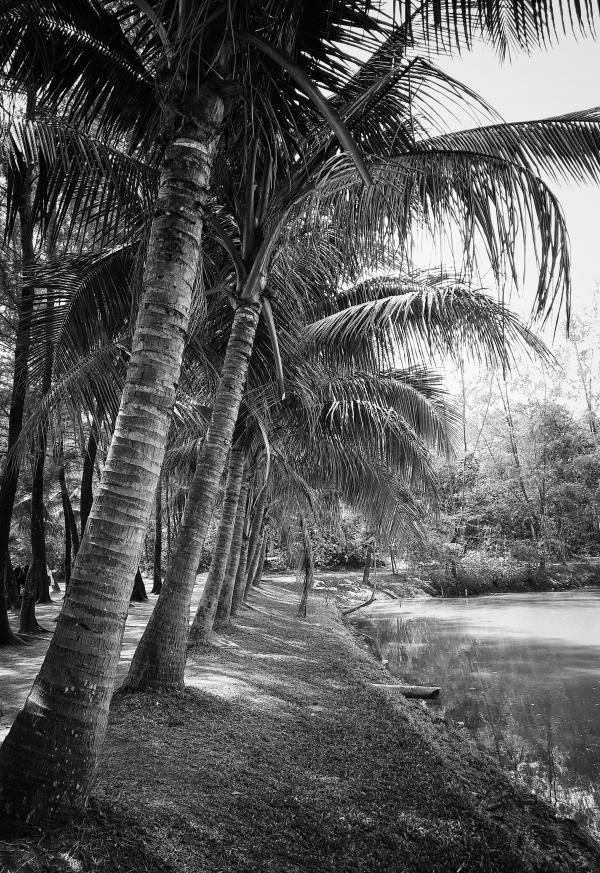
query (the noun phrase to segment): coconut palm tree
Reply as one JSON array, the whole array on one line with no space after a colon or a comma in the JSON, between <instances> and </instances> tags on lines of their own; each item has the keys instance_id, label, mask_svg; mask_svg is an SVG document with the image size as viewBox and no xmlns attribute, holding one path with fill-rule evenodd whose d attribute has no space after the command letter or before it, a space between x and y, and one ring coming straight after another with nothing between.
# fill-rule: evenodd
<instances>
[{"instance_id":1,"label":"coconut palm tree","mask_svg":"<svg viewBox=\"0 0 600 873\"><path fill-rule=\"evenodd\" d=\"M28 822L67 815L89 792L105 727L126 613L129 582L135 569L163 458L169 418L174 401L199 256L204 205L235 60L230 34L253 31L262 21L281 23L264 35L276 43L291 36L294 50L303 50L330 82L335 78L335 57L344 51L330 48L329 38L356 24L369 27L371 20L361 9L330 18L328 8L310 19L310 31L302 17L291 35L279 3L276 15L265 17L265 3L221 6L205 2L181 4L176 15L166 8L124 3L111 7L92 1L77 4L56 1L49 11L46 4L1 3L0 10L0 57L15 87L31 82L43 91L43 105L65 111L70 119L93 124L102 134L128 138L134 147L144 136L152 149L159 143L160 184L148 241L143 281L144 291L121 407L99 492L94 502L73 573L71 588L46 659L28 702L0 751L0 793L7 822ZM60 764L58 738L55 755L46 756L48 745L55 747L47 725L42 738L36 715L40 694L55 713L53 732L61 735L60 720L70 721L77 710L81 741L69 754L69 766ZM72 651L69 667L73 685L53 681L65 646ZM106 639L100 653L92 641L100 634ZM40 792L40 778L49 788ZM310 92L304 106L312 107ZM293 86L295 98L303 91ZM31 749L25 761L23 748Z\"/></svg>"},{"instance_id":2,"label":"coconut palm tree","mask_svg":"<svg viewBox=\"0 0 600 873\"><path fill-rule=\"evenodd\" d=\"M159 152L160 183L149 235L143 282L144 292L122 402L101 486L90 516L73 575L71 591L44 664L27 703L0 751L0 797L5 811L4 828L57 819L84 801L91 786L105 727L126 610L128 584L137 561L162 462L168 422L178 380L191 295L197 268L205 202L226 101L236 94L240 69L271 71L283 67L294 86L280 97L275 88L257 89L253 106L263 105L266 128L277 118L277 132L286 143L295 142L299 117L314 120L316 111L326 114L366 182L371 176L345 129L307 77L337 93L343 42L374 31L377 20L370 3L309 4L288 0L285 9L276 1L225 5L208 0L179 4L128 2L106 5L94 0L54 0L50 7L44 2L0 2L0 57L9 79L22 88L32 83L43 90L42 106L62 109L71 120L93 125L104 135L125 139L132 149L140 143ZM526 44L546 36L550 26L542 12L548 4L531 0L525 14L514 15L507 31ZM472 14L470 4L458 22L469 40L473 30L483 27L505 38L505 14ZM256 282L249 286L238 322L241 332L250 331L257 317ZM67 751L59 738L77 713L78 739ZM59 664L63 650L69 649L69 684ZM42 703L53 715L41 731L38 715ZM435 2L432 26L438 34L441 5ZM223 415L233 429L230 412L216 405L216 417ZM582 20L579 4L573 3L577 19ZM228 447L219 450L220 467ZM588 6L583 20L594 20Z\"/></svg>"}]
</instances>

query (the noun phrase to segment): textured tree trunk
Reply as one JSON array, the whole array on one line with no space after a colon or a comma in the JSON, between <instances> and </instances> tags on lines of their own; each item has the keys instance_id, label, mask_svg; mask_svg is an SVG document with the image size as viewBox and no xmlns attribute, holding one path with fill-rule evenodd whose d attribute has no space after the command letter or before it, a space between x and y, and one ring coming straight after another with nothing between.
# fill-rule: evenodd
<instances>
[{"instance_id":1,"label":"textured tree trunk","mask_svg":"<svg viewBox=\"0 0 600 873\"><path fill-rule=\"evenodd\" d=\"M21 432L27 387L30 350L30 327L34 304L35 290L33 286L23 283L20 290L14 358L13 380L8 423L7 456L10 454ZM21 251L21 260L23 271L34 263L32 205L33 168L29 167L23 173L20 193L19 212ZM10 464L5 464L0 487L0 555L6 555L8 551L11 522L19 475L19 464L17 458ZM4 631L0 636L0 644L19 644L19 639L11 632L7 619ZM33 118L35 114L35 93L29 93L27 100L27 118Z\"/></svg>"},{"instance_id":2,"label":"textured tree trunk","mask_svg":"<svg viewBox=\"0 0 600 873\"><path fill-rule=\"evenodd\" d=\"M244 594L250 536L248 525L249 519L247 519L244 525L239 561L236 575L230 613L230 617L235 617Z\"/></svg>"},{"instance_id":3,"label":"textured tree trunk","mask_svg":"<svg viewBox=\"0 0 600 873\"><path fill-rule=\"evenodd\" d=\"M167 539L167 566L170 564L172 552L171 514L169 488L169 480L168 475L165 478L165 493L166 515Z\"/></svg>"},{"instance_id":4,"label":"textured tree trunk","mask_svg":"<svg viewBox=\"0 0 600 873\"><path fill-rule=\"evenodd\" d=\"M67 520L66 513L67 511L63 497L64 532L65 536L64 559L65 589L65 598L70 586L72 566L72 538L70 526Z\"/></svg>"},{"instance_id":5,"label":"textured tree trunk","mask_svg":"<svg viewBox=\"0 0 600 873\"><path fill-rule=\"evenodd\" d=\"M19 587L12 564L9 553L7 552L4 567L4 579L6 595L6 604L9 610L18 611L20 608L20 594Z\"/></svg>"},{"instance_id":6,"label":"textured tree trunk","mask_svg":"<svg viewBox=\"0 0 600 873\"><path fill-rule=\"evenodd\" d=\"M230 617L232 600L237 571L239 564L243 530L246 514L249 483L245 474L242 481L229 551L227 563L214 620L213 627L219 630L223 630L228 626Z\"/></svg>"},{"instance_id":7,"label":"textured tree trunk","mask_svg":"<svg viewBox=\"0 0 600 873\"><path fill-rule=\"evenodd\" d=\"M154 550L153 573L153 586L151 592L153 594L160 594L162 586L162 474L159 478L156 491L155 510L155 527Z\"/></svg>"},{"instance_id":8,"label":"textured tree trunk","mask_svg":"<svg viewBox=\"0 0 600 873\"><path fill-rule=\"evenodd\" d=\"M259 561L262 541L263 524L267 497L266 488L263 488L257 500L251 525L251 531L248 550L246 575L242 583L242 588L240 596L240 600L245 600L250 588Z\"/></svg>"},{"instance_id":9,"label":"textured tree trunk","mask_svg":"<svg viewBox=\"0 0 600 873\"><path fill-rule=\"evenodd\" d=\"M238 445L231 450L225 495L210 569L191 629L190 636L195 642L208 642L212 632L220 595L231 555L234 534L239 506L245 458L245 447Z\"/></svg>"},{"instance_id":10,"label":"textured tree trunk","mask_svg":"<svg viewBox=\"0 0 600 873\"><path fill-rule=\"evenodd\" d=\"M58 467L58 477L65 520L65 526L68 527L72 544L73 557L76 557L79 549L80 540L75 517L67 487L64 466L64 462L61 461Z\"/></svg>"},{"instance_id":11,"label":"textured tree trunk","mask_svg":"<svg viewBox=\"0 0 600 873\"><path fill-rule=\"evenodd\" d=\"M93 420L89 435L86 450L83 461L82 474L80 490L80 514L81 538L83 535L93 502L93 476L95 463L97 454L99 430L96 419Z\"/></svg>"},{"instance_id":12,"label":"textured tree trunk","mask_svg":"<svg viewBox=\"0 0 600 873\"><path fill-rule=\"evenodd\" d=\"M72 565L72 559L77 555L80 543L78 530L66 482L64 458L61 440L56 458L57 477L59 482L63 512L65 532L65 551L64 555L65 577L65 596L68 591L70 584Z\"/></svg>"},{"instance_id":13,"label":"textured tree trunk","mask_svg":"<svg viewBox=\"0 0 600 873\"><path fill-rule=\"evenodd\" d=\"M172 559L167 571L160 596L136 651L124 686L131 690L154 689L179 689L183 687L190 604L206 531L233 434L241 401L260 311L259 304L242 302L236 310L208 430L199 450L196 468L188 496L183 519L178 532Z\"/></svg>"},{"instance_id":14,"label":"textured tree trunk","mask_svg":"<svg viewBox=\"0 0 600 873\"><path fill-rule=\"evenodd\" d=\"M9 572L10 562L8 552L4 564L4 570L0 579L0 645L20 646L25 644L20 638L12 632L8 617L7 602L5 593L8 587L7 580Z\"/></svg>"},{"instance_id":15,"label":"textured tree trunk","mask_svg":"<svg viewBox=\"0 0 600 873\"><path fill-rule=\"evenodd\" d=\"M0 750L0 835L34 826L50 827L69 817L84 804L92 787L105 734L130 594L164 456L165 443L179 376L192 296L199 262L202 225L202 206L208 198L210 174L223 112L223 100L206 87L196 103L198 115L186 121L178 136L166 149L149 239L143 279L144 288L121 405L99 489L89 517L72 576L71 589L60 613L56 630L32 690Z\"/></svg>"},{"instance_id":16,"label":"textured tree trunk","mask_svg":"<svg viewBox=\"0 0 600 873\"><path fill-rule=\"evenodd\" d=\"M309 594L312 590L314 582L314 560L312 543L305 517L301 515L301 526L303 542L302 568L304 571L304 580L302 593L297 613L297 617L302 618L306 618L307 614L307 607Z\"/></svg>"},{"instance_id":17,"label":"textured tree trunk","mask_svg":"<svg viewBox=\"0 0 600 873\"><path fill-rule=\"evenodd\" d=\"M32 559L31 570L34 576L37 602L44 604L51 603L49 577L46 571L47 567L44 508L44 473L47 445L48 426L45 419L39 429L39 433L34 441L33 453L34 459L31 498L31 541ZM50 390L52 381L53 349L49 326L53 303L47 293L45 307L49 325L46 330L44 365L41 389L41 401L45 398ZM34 613L29 619L21 613L21 632L35 632L37 624ZM31 624L28 628L23 627L24 619Z\"/></svg>"},{"instance_id":18,"label":"textured tree trunk","mask_svg":"<svg viewBox=\"0 0 600 873\"><path fill-rule=\"evenodd\" d=\"M266 497L265 504L258 508L257 516L254 522L254 529L251 538L248 562L248 567L247 574L244 586L243 600L245 601L254 582L260 560L263 542L264 522L266 507ZM252 537L255 536L255 544L253 552L252 550Z\"/></svg>"},{"instance_id":19,"label":"textured tree trunk","mask_svg":"<svg viewBox=\"0 0 600 873\"><path fill-rule=\"evenodd\" d=\"M258 561L256 567L254 574L249 578L245 597L247 597L253 587L258 587L261 583L266 558L268 537L265 530L262 537Z\"/></svg>"}]
</instances>

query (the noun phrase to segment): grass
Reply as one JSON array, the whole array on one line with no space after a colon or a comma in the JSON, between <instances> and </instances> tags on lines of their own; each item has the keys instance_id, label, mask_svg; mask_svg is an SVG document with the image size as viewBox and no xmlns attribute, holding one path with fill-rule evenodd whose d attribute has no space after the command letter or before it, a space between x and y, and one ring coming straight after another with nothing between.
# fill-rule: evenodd
<instances>
[{"instance_id":1,"label":"grass","mask_svg":"<svg viewBox=\"0 0 600 873\"><path fill-rule=\"evenodd\" d=\"M548 806L509 781L489 758L476 750L463 732L432 716L419 705L373 688L370 683L389 681L389 674L364 652L333 606L315 598L305 622L294 618L297 595L280 582L253 595L253 610L243 610L233 631L216 639L216 645L191 651L184 693L157 697L153 694L116 696L95 794L88 810L66 829L23 842L0 845L0 866L11 873L101 871L108 873L260 873L383 871L545 873L552 871L594 872L600 869L600 848L570 820L558 818Z\"/></svg>"}]
</instances>

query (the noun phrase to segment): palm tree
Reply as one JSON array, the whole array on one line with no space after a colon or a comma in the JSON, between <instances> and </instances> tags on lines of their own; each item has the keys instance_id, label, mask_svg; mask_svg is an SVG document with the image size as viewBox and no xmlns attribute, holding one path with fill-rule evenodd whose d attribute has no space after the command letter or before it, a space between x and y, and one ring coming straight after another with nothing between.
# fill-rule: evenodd
<instances>
[{"instance_id":1,"label":"palm tree","mask_svg":"<svg viewBox=\"0 0 600 873\"><path fill-rule=\"evenodd\" d=\"M79 4L56 2L49 12L42 3L18 4L0 3L0 57L10 79L18 86L29 83L43 87L45 106L66 109L71 120L92 121L100 132L130 139L135 145L143 137L160 136L160 181L147 248L143 280L144 294L120 409L100 489L93 505L73 573L71 588L46 659L27 702L0 751L0 793L7 823L24 825L68 815L89 793L105 728L126 613L130 582L135 570L163 458L169 418L174 403L200 250L203 205L206 201L233 60L231 34L253 30L266 13L264 3L211 8L215 4L201 2L195 10L182 3L178 15L161 17L149 4L108 8L92 0ZM348 15L332 22L328 8L311 21L313 45L299 43L332 78L325 45L334 28L348 26ZM67 751L59 738L77 711L79 742ZM270 35L274 43L290 34L279 4L276 15L265 20L280 23ZM40 698L54 711L51 730L47 721L42 735L37 715ZM65 647L70 650L69 683L55 681ZM370 25L370 18L361 12L350 16L350 24ZM251 323L258 313L253 303L238 321ZM132 14L141 23L137 31L130 29ZM304 37L308 22L301 20L297 31ZM105 640L99 650L94 640Z\"/></svg>"},{"instance_id":2,"label":"palm tree","mask_svg":"<svg viewBox=\"0 0 600 873\"><path fill-rule=\"evenodd\" d=\"M262 69L273 63L283 66L293 82L293 103L314 120L314 105L330 117L343 144L352 153L365 179L370 176L345 131L301 70L300 60L316 82L338 92L340 45L358 29L374 32L376 19L368 2L311 6L289 0L285 10L274 0L246 4L182 3L172 16L170 4L131 2L107 6L93 0L78 3L56 0L49 11L41 0L26 3L3 0L0 4L0 58L10 80L25 88L30 82L43 90L42 105L64 109L71 119L93 124L103 134L126 138L133 149L142 141L159 152L160 184L149 236L143 282L144 291L123 398L100 490L89 518L73 574L72 587L47 656L31 694L0 752L0 799L6 812L3 828L58 819L83 802L89 793L104 732L126 611L128 590L154 497L180 367L191 294L197 269L203 218L198 206L205 202L226 98L233 92L228 83L235 75L234 58L244 70L248 56L265 58ZM258 104L263 97L267 128L275 116L284 142L294 142L299 115L288 125L291 103L277 96L276 88L267 88L255 97ZM547 16L535 14L540 3L531 1L524 16L517 14L512 29L521 43L545 37L549 28ZM468 34L480 25L504 38L505 15L473 15L470 11L459 21ZM240 333L250 333L258 316L254 287L248 290L238 321ZM77 712L78 740L67 750L61 738ZM216 420L223 414L231 431L237 415L216 405ZM41 703L53 714L42 732L38 717ZM297 60L289 62L280 50L291 45ZM228 446L214 449L222 467ZM438 29L440 3L434 3L434 29ZM68 666L60 666L64 649L71 653ZM289 33L288 21L296 22L296 32ZM569 4L582 20L579 4ZM586 20L594 19L586 6Z\"/></svg>"}]
</instances>

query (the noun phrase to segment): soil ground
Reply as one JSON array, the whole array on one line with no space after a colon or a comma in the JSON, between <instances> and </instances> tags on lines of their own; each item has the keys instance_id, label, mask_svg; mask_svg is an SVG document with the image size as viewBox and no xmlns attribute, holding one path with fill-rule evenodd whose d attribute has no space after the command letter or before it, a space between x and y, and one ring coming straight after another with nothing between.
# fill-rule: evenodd
<instances>
[{"instance_id":1,"label":"soil ground","mask_svg":"<svg viewBox=\"0 0 600 873\"><path fill-rule=\"evenodd\" d=\"M418 702L409 702L371 684L390 682L389 674L365 652L324 591L311 600L307 621L295 618L299 592L289 575L266 579L229 634L215 637L215 645L190 652L185 693L165 696L147 694L116 697L96 788L88 811L63 830L0 846L0 869L12 873L99 871L106 873L300 873L306 871L400 873L450 871L454 873L550 873L554 871L597 873L600 869L600 848L570 820L557 817L549 807L510 782L489 757L476 750L464 733L431 716ZM127 658L151 608L135 605L128 624L125 653ZM5 649L0 658L6 669Z\"/></svg>"}]
</instances>

